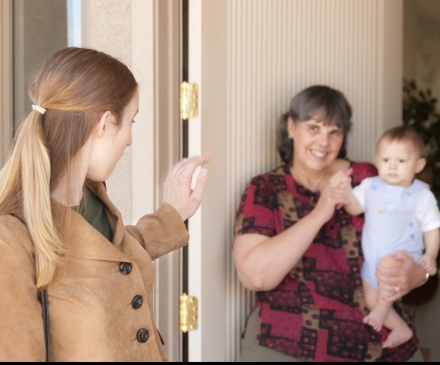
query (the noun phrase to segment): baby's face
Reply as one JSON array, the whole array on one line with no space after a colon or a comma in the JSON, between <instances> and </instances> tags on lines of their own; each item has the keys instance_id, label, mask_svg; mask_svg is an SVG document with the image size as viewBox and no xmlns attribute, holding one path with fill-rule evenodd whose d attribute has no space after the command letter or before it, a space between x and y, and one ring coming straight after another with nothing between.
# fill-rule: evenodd
<instances>
[{"instance_id":1,"label":"baby's face","mask_svg":"<svg viewBox=\"0 0 440 365\"><path fill-rule=\"evenodd\" d=\"M377 150L376 159L376 165L380 177L388 184L397 186L408 187L412 184L415 174L421 171L425 164L425 160L421 158L419 153L410 141L390 141L385 139L380 142Z\"/></svg>"}]
</instances>

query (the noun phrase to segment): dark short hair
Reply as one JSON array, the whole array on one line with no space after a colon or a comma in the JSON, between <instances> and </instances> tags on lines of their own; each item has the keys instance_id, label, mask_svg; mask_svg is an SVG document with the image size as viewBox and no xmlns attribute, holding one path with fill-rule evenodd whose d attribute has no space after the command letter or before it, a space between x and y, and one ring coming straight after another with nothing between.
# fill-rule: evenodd
<instances>
[{"instance_id":1,"label":"dark short hair","mask_svg":"<svg viewBox=\"0 0 440 365\"><path fill-rule=\"evenodd\" d=\"M407 126L399 126L389 129L384 132L380 138L377 143L376 151L381 141L386 140L391 141L389 142L395 141L399 142L403 141L411 143L415 149L419 152L421 158L424 153L424 143L422 138L418 132L414 128Z\"/></svg>"},{"instance_id":2,"label":"dark short hair","mask_svg":"<svg viewBox=\"0 0 440 365\"><path fill-rule=\"evenodd\" d=\"M283 162L290 165L293 160L293 140L289 138L287 127L287 121L291 117L295 124L309 120L313 118L328 124L334 124L343 130L344 138L338 158L344 158L346 155L346 137L350 131L351 125L352 109L342 92L323 85L315 85L307 88L295 95L291 101L290 107L288 112L284 113L280 119L277 137L277 145L278 151Z\"/></svg>"}]
</instances>

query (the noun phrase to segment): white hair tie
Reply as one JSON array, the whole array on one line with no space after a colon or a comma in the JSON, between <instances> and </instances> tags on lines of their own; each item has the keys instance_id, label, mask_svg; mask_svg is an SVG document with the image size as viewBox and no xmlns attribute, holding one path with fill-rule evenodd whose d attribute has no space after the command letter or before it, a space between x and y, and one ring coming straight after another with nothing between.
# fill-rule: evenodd
<instances>
[{"instance_id":1,"label":"white hair tie","mask_svg":"<svg viewBox=\"0 0 440 365\"><path fill-rule=\"evenodd\" d=\"M46 113L46 109L45 109L42 107L38 105L32 105L33 110L35 110L39 112L43 115Z\"/></svg>"}]
</instances>

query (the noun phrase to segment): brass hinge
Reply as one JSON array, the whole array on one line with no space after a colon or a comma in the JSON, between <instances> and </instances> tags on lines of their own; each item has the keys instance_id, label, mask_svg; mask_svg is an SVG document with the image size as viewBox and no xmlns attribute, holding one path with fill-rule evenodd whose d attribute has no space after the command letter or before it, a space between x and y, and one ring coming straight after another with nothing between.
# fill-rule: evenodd
<instances>
[{"instance_id":1,"label":"brass hinge","mask_svg":"<svg viewBox=\"0 0 440 365\"><path fill-rule=\"evenodd\" d=\"M193 331L198 329L198 301L196 297L190 296L184 293L184 294L180 296L180 330L183 332Z\"/></svg>"},{"instance_id":2,"label":"brass hinge","mask_svg":"<svg viewBox=\"0 0 440 365\"><path fill-rule=\"evenodd\" d=\"M186 119L193 118L197 117L198 113L198 88L197 84L185 82L180 83L180 115L182 119Z\"/></svg>"}]
</instances>

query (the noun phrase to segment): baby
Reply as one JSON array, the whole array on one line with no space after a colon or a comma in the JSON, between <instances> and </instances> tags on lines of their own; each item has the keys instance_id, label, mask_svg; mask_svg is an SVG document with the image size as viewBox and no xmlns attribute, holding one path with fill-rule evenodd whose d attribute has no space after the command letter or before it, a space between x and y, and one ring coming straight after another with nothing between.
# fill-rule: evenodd
<instances>
[{"instance_id":1,"label":"baby","mask_svg":"<svg viewBox=\"0 0 440 365\"><path fill-rule=\"evenodd\" d=\"M343 208L351 215L365 214L365 221L363 229L362 247L364 255L364 261L362 269L363 288L367 306L370 312L364 319L364 323L369 324L378 332L384 325L391 330L387 340L382 344L382 348L392 348L409 340L413 335L412 331L392 307L392 302L385 298L391 294L378 287L375 273L378 262L388 254L398 251L406 252L417 262L423 266L430 275L437 274L436 258L439 252L440 238L440 214L436 199L427 184L414 178L423 169L427 161L422 157L424 146L421 138L412 127L395 127L385 132L379 140L376 149L375 163L379 176L364 179L359 186L351 189L351 179L340 171L331 178L331 185L346 187L351 202ZM392 260L385 259L384 264L393 265ZM396 285L396 292L400 290Z\"/></svg>"}]
</instances>

